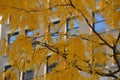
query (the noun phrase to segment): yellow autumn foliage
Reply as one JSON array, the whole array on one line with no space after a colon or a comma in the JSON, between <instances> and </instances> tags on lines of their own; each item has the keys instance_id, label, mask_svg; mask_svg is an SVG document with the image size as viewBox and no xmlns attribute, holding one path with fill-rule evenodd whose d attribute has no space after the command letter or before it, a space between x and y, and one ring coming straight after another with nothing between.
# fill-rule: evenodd
<instances>
[{"instance_id":1,"label":"yellow autumn foliage","mask_svg":"<svg viewBox=\"0 0 120 80\"><path fill-rule=\"evenodd\" d=\"M95 59L96 63L100 64L101 65L105 64L106 63L105 60L106 62L106 57L104 53L96 53L95 55Z\"/></svg>"},{"instance_id":2,"label":"yellow autumn foliage","mask_svg":"<svg viewBox=\"0 0 120 80\"><path fill-rule=\"evenodd\" d=\"M120 65L119 61L120 53L119 45L120 41L120 28L119 30L120 24L120 0L0 0L0 28L2 31L7 23L10 31L6 33L3 31L0 32L0 58L6 56L10 58L8 62L12 67L13 69L8 70L4 72L4 73L0 71L0 80L6 77L6 79L11 80L18 80L18 73L15 71L25 72L31 69L35 72L34 80L100 80L101 76L112 77L115 79L119 79L120 77L117 73L120 73ZM106 30L112 29L110 33L110 31L98 32L96 28L101 28L105 27L101 24L97 27L97 23L104 22L106 26ZM14 37L14 32L19 32L18 36L15 39L12 43L7 42L13 35ZM43 71L47 71L42 74L39 73L43 65L51 69L48 72L45 68ZM113 60L117 68L114 70L111 69L112 62ZM97 20L96 14L101 18L104 20ZM28 33L32 31L34 33ZM111 65L107 64L111 62Z\"/></svg>"}]
</instances>

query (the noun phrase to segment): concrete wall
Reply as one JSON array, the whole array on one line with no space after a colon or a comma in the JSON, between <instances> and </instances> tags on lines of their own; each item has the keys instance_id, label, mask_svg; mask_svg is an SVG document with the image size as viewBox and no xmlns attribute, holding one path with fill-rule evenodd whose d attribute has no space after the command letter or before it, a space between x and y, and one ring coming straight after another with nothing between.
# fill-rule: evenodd
<instances>
[{"instance_id":1,"label":"concrete wall","mask_svg":"<svg viewBox=\"0 0 120 80\"><path fill-rule=\"evenodd\" d=\"M9 24L4 24L3 26L2 24L1 31L1 39L6 39L6 41L8 37L8 33L10 29L9 28Z\"/></svg>"},{"instance_id":2,"label":"concrete wall","mask_svg":"<svg viewBox=\"0 0 120 80\"><path fill-rule=\"evenodd\" d=\"M8 61L9 57L7 56L0 56L0 72L3 72L5 69L6 64L8 64Z\"/></svg>"}]
</instances>

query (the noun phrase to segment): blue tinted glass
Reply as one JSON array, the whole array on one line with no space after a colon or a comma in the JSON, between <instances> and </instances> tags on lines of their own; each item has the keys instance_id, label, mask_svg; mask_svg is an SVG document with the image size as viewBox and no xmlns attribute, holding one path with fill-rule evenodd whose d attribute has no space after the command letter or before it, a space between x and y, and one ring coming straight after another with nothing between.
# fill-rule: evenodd
<instances>
[{"instance_id":1,"label":"blue tinted glass","mask_svg":"<svg viewBox=\"0 0 120 80\"><path fill-rule=\"evenodd\" d=\"M78 28L79 26L79 25L76 20L73 21L74 25L74 28Z\"/></svg>"},{"instance_id":2,"label":"blue tinted glass","mask_svg":"<svg viewBox=\"0 0 120 80\"><path fill-rule=\"evenodd\" d=\"M52 38L53 42L56 42L59 35L60 34L55 34L51 36L53 37Z\"/></svg>"},{"instance_id":3,"label":"blue tinted glass","mask_svg":"<svg viewBox=\"0 0 120 80\"><path fill-rule=\"evenodd\" d=\"M79 33L78 34L79 27L79 23L78 25L77 20L73 20L74 27L75 28L71 30L69 29L70 34L73 35L78 35ZM70 24L69 27L70 29Z\"/></svg>"},{"instance_id":4,"label":"blue tinted glass","mask_svg":"<svg viewBox=\"0 0 120 80\"><path fill-rule=\"evenodd\" d=\"M55 33L53 29L50 29L50 31L52 34L53 32L52 37L53 42L56 42L59 35L58 33ZM53 22L54 24L54 28L56 28L58 26L59 22L60 21Z\"/></svg>"},{"instance_id":5,"label":"blue tinted glass","mask_svg":"<svg viewBox=\"0 0 120 80\"><path fill-rule=\"evenodd\" d=\"M102 15L95 14L95 19L98 21L104 20L104 17L103 19Z\"/></svg>"},{"instance_id":6,"label":"blue tinted glass","mask_svg":"<svg viewBox=\"0 0 120 80\"><path fill-rule=\"evenodd\" d=\"M101 32L106 30L106 23L104 22L99 22L101 23L96 23L95 25L95 29L97 32Z\"/></svg>"},{"instance_id":7,"label":"blue tinted glass","mask_svg":"<svg viewBox=\"0 0 120 80\"><path fill-rule=\"evenodd\" d=\"M31 36L37 32L35 31L27 31L27 36Z\"/></svg>"},{"instance_id":8,"label":"blue tinted glass","mask_svg":"<svg viewBox=\"0 0 120 80\"><path fill-rule=\"evenodd\" d=\"M57 11L57 8L55 7L53 8L52 9L53 12Z\"/></svg>"},{"instance_id":9,"label":"blue tinted glass","mask_svg":"<svg viewBox=\"0 0 120 80\"><path fill-rule=\"evenodd\" d=\"M95 30L98 32L102 32L106 30L106 25L105 20L102 16L102 15L95 14L95 18L97 21L97 23L95 25Z\"/></svg>"},{"instance_id":10,"label":"blue tinted glass","mask_svg":"<svg viewBox=\"0 0 120 80\"><path fill-rule=\"evenodd\" d=\"M12 35L9 39L9 44L13 43L17 37L19 35Z\"/></svg>"}]
</instances>

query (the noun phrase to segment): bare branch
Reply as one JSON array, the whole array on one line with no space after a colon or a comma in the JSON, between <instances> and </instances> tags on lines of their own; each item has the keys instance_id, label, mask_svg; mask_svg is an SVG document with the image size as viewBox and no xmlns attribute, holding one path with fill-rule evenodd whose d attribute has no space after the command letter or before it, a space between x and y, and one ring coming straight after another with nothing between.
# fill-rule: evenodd
<instances>
[{"instance_id":1,"label":"bare branch","mask_svg":"<svg viewBox=\"0 0 120 80\"><path fill-rule=\"evenodd\" d=\"M120 30L119 32L115 45L117 44L120 38Z\"/></svg>"},{"instance_id":2,"label":"bare branch","mask_svg":"<svg viewBox=\"0 0 120 80\"><path fill-rule=\"evenodd\" d=\"M107 20L103 20L95 22L96 23L106 22L105 21Z\"/></svg>"}]
</instances>

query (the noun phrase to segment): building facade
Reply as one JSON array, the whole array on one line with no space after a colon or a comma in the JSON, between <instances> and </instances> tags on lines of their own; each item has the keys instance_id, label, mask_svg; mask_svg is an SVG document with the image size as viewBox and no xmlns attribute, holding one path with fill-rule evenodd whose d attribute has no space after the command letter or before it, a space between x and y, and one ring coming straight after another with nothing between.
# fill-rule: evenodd
<instances>
[{"instance_id":1,"label":"building facade","mask_svg":"<svg viewBox=\"0 0 120 80\"><path fill-rule=\"evenodd\" d=\"M17 36L18 35L20 34L19 29L12 34L12 36L10 36L11 31L9 27L9 23L5 23L7 24L0 25L0 39L4 39L8 41L6 44L6 45L9 44L13 43ZM83 34L87 33L88 34L92 34L92 30L88 27L87 23L83 20L84 21L81 21L78 25L75 21L74 26L77 26L73 28L75 28L75 30L79 30L79 33L76 34ZM1 63L0 67L0 71L3 72L4 72L10 68L11 68L11 65L9 65L9 56L5 55L4 56L0 56L0 63ZM20 80L32 80L33 76L36 75L36 72L34 72L31 70L27 71L26 73L22 72L19 72L19 76L18 74ZM99 32L100 35L109 34L113 34L111 35L117 36L119 32L116 30L111 28L107 28L105 31L101 32ZM51 70L55 65L55 64L52 66L48 66L46 62L46 65L42 64L44 65L41 65L40 74L45 74ZM113 68L111 69L115 68L115 65L112 61L112 59L108 62L105 63L110 65L105 66L111 68ZM106 46L105 53L108 54L112 54L111 48L110 50L108 47L107 48ZM29 35L34 34L29 31L30 30L26 30L25 29L26 35L31 36ZM53 20L54 24L58 24L59 22L59 20ZM109 79L105 77L101 77L100 80L107 80ZM66 31L66 27L65 27L61 29L61 31L65 31L64 30ZM40 30L36 30L42 34L43 32ZM64 26L66 26L67 23L65 23ZM70 30L68 30L72 32L71 33L74 31ZM66 40L66 35L65 38Z\"/></svg>"}]
</instances>

